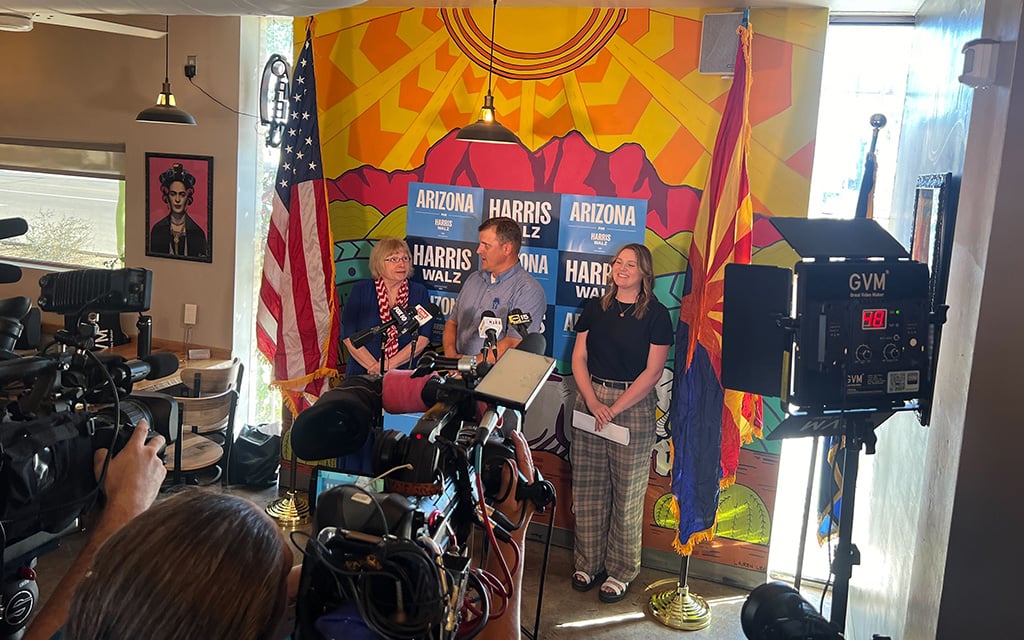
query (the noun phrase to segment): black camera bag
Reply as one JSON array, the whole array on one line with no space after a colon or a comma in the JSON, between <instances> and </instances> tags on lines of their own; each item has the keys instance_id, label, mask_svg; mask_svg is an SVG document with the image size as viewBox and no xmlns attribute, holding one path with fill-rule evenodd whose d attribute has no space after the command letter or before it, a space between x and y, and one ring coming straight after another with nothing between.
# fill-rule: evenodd
<instances>
[{"instance_id":1,"label":"black camera bag","mask_svg":"<svg viewBox=\"0 0 1024 640\"><path fill-rule=\"evenodd\" d=\"M0 424L0 515L5 523L7 545L40 532L59 533L68 527L80 515L96 485L93 464L93 446L88 426L89 413L67 413L55 414L29 421L10 421Z\"/></svg>"},{"instance_id":2,"label":"black camera bag","mask_svg":"<svg viewBox=\"0 0 1024 640\"><path fill-rule=\"evenodd\" d=\"M235 484L243 484L251 487L264 488L272 486L277 482L281 451L281 436L265 433L266 425L245 425L232 446L229 464L229 482Z\"/></svg>"}]
</instances>

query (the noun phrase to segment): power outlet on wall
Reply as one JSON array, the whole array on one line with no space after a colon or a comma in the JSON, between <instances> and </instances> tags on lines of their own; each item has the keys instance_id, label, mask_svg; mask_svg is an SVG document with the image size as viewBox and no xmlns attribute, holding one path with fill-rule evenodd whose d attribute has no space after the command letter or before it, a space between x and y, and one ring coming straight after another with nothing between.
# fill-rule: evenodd
<instances>
[{"instance_id":1,"label":"power outlet on wall","mask_svg":"<svg viewBox=\"0 0 1024 640\"><path fill-rule=\"evenodd\" d=\"M195 304L186 303L184 306L183 323L187 326L192 326L196 324L197 314L197 305Z\"/></svg>"}]
</instances>

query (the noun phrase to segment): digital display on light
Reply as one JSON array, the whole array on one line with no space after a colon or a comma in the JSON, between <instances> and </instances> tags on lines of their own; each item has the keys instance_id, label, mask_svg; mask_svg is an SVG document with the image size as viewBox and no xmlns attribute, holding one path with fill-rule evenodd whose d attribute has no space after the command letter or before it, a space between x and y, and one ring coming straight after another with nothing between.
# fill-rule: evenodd
<instances>
[{"instance_id":1,"label":"digital display on light","mask_svg":"<svg viewBox=\"0 0 1024 640\"><path fill-rule=\"evenodd\" d=\"M881 330L887 328L887 309L864 309L862 312L862 330Z\"/></svg>"}]
</instances>

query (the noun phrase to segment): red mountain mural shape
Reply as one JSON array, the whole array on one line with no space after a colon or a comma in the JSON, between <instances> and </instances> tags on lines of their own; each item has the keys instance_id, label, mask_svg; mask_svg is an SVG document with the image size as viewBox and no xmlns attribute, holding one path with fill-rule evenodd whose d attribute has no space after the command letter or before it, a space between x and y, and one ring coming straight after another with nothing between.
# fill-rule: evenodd
<instances>
[{"instance_id":1,"label":"red mountain mural shape","mask_svg":"<svg viewBox=\"0 0 1024 640\"><path fill-rule=\"evenodd\" d=\"M458 130L454 130L436 143L426 154L424 164L415 169L389 172L368 165L353 169L328 182L328 201L352 201L375 208L386 215L406 205L409 184L413 182L479 187L490 189L644 199L647 203L647 228L664 239L682 231L692 231L699 207L700 190L686 185L668 185L662 181L640 145L629 143L607 153L596 149L577 131L552 140L533 152L521 145L499 145L472 143L456 140ZM779 240L780 236L764 215L755 214L754 243L757 247L767 246Z\"/></svg>"}]
</instances>

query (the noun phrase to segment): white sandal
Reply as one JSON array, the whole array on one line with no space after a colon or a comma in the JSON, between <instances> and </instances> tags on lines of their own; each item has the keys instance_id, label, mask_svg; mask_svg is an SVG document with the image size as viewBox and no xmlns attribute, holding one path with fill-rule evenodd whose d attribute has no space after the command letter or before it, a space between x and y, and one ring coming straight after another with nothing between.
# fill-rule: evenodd
<instances>
[{"instance_id":1,"label":"white sandal","mask_svg":"<svg viewBox=\"0 0 1024 640\"><path fill-rule=\"evenodd\" d=\"M609 575L602 584L599 594L599 598L602 602L609 603L619 602L625 598L628 592L631 583L621 581Z\"/></svg>"}]
</instances>

